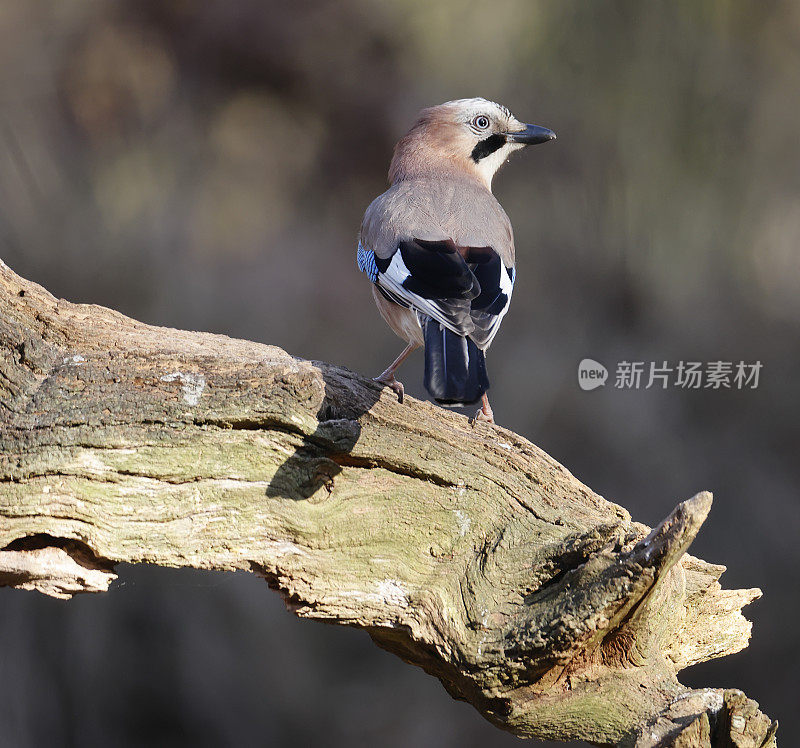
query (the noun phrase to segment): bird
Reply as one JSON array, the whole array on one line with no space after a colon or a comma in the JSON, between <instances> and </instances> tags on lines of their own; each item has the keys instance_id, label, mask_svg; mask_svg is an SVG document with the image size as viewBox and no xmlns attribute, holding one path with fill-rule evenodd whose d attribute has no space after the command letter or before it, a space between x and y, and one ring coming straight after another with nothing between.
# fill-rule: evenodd
<instances>
[{"instance_id":1,"label":"bird","mask_svg":"<svg viewBox=\"0 0 800 748\"><path fill-rule=\"evenodd\" d=\"M417 347L424 347L425 361L424 386L435 402L446 407L481 405L471 421L495 422L488 396L489 384L485 356L509 307L516 274L514 240L510 219L491 191L493 177L512 153L527 146L552 141L557 135L547 127L522 123L504 106L480 97L450 101L421 110L412 128L396 143L388 174L390 187L368 206L359 230L356 256L357 266L371 281L373 298L386 324L408 344L401 353L374 381L392 388L402 404L405 387L394 377L399 366Z\"/></svg>"}]
</instances>

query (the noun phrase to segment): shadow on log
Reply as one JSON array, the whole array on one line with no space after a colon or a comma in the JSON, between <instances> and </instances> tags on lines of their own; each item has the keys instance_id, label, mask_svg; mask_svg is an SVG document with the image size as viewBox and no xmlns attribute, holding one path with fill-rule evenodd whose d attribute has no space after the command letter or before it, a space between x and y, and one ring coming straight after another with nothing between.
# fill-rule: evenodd
<instances>
[{"instance_id":1,"label":"shadow on log","mask_svg":"<svg viewBox=\"0 0 800 748\"><path fill-rule=\"evenodd\" d=\"M523 737L584 740L598 745L707 747L775 745L775 726L739 691L687 690L675 677L681 668L746 648L751 628L739 610L760 595L760 590L723 591L717 581L724 570L685 553L712 506L709 492L684 501L654 530L632 521L627 511L592 492L553 459L523 438L495 425L468 426L467 418L409 398L400 406L394 394L347 370L291 357L281 349L219 336L146 326L108 309L59 301L0 264L0 584L62 597L107 590L119 562L253 572L264 577L296 615L365 628L377 644L438 678L453 697L468 701L495 725Z\"/></svg>"}]
</instances>

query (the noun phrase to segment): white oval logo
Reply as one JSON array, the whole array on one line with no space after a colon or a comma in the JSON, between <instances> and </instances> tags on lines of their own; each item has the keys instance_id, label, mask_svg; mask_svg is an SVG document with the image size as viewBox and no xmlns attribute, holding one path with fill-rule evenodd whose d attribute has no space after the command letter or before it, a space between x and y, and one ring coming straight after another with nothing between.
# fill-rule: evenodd
<instances>
[{"instance_id":1,"label":"white oval logo","mask_svg":"<svg viewBox=\"0 0 800 748\"><path fill-rule=\"evenodd\" d=\"M578 383L582 390L590 391L604 385L608 376L608 371L603 365L592 359L586 358L580 361L578 368Z\"/></svg>"}]
</instances>

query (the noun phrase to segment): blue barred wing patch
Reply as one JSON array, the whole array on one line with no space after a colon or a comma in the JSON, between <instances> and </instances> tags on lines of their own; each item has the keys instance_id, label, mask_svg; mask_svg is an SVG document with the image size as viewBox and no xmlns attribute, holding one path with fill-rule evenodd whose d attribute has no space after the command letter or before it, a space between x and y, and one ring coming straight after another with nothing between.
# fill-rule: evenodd
<instances>
[{"instance_id":1,"label":"blue barred wing patch","mask_svg":"<svg viewBox=\"0 0 800 748\"><path fill-rule=\"evenodd\" d=\"M375 259L374 251L364 248L360 241L357 248L357 265L359 270L367 275L371 282L375 283L378 275L378 268Z\"/></svg>"}]
</instances>

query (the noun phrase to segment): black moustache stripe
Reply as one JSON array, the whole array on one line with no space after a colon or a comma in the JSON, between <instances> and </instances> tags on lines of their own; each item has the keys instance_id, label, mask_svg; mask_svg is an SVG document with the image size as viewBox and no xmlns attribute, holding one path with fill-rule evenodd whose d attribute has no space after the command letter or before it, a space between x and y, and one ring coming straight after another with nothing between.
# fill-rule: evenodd
<instances>
[{"instance_id":1,"label":"black moustache stripe","mask_svg":"<svg viewBox=\"0 0 800 748\"><path fill-rule=\"evenodd\" d=\"M497 134L493 134L477 143L471 154L472 159L477 162L493 153L500 148L506 143L506 139L503 135Z\"/></svg>"}]
</instances>

